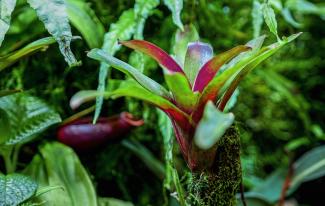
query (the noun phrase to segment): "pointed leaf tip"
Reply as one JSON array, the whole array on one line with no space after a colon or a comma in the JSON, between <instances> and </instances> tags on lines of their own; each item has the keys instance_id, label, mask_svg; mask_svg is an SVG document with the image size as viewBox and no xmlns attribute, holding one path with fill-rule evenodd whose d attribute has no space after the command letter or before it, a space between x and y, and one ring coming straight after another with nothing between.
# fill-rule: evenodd
<instances>
[{"instance_id":1,"label":"pointed leaf tip","mask_svg":"<svg viewBox=\"0 0 325 206\"><path fill-rule=\"evenodd\" d=\"M128 41L120 41L121 44L132 49L140 51L151 57L157 61L161 66L171 72L178 72L183 73L182 69L174 59L165 52L165 51L154 44L147 41L141 40L132 40Z\"/></svg>"}]
</instances>

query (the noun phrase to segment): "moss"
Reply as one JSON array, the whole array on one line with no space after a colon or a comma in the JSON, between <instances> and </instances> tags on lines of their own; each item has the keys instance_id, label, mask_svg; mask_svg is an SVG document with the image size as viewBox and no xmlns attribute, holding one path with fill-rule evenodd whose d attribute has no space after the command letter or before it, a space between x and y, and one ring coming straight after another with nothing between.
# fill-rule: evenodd
<instances>
[{"instance_id":1,"label":"moss","mask_svg":"<svg viewBox=\"0 0 325 206\"><path fill-rule=\"evenodd\" d=\"M188 199L191 205L203 206L232 206L236 204L235 196L240 186L242 176L240 158L240 140L238 131L235 127L231 127L226 133L223 137L218 144L216 158L213 167L208 170L201 172L192 174L192 178L189 185L188 189L190 194Z\"/></svg>"}]
</instances>

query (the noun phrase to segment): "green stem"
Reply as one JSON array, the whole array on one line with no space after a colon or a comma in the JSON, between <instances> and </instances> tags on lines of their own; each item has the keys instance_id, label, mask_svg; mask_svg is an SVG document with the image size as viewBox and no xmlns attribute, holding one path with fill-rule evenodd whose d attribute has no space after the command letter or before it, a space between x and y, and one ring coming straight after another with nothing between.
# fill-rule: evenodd
<instances>
[{"instance_id":1,"label":"green stem","mask_svg":"<svg viewBox=\"0 0 325 206\"><path fill-rule=\"evenodd\" d=\"M2 155L4 160L6 172L8 174L15 172L18 160L18 157L21 145L17 145L15 146L14 146L6 148L3 150L1 155Z\"/></svg>"},{"instance_id":2,"label":"green stem","mask_svg":"<svg viewBox=\"0 0 325 206\"><path fill-rule=\"evenodd\" d=\"M13 173L16 169L18 161L18 158L21 146L20 144L16 145L15 145L13 150L12 161L12 171Z\"/></svg>"},{"instance_id":3,"label":"green stem","mask_svg":"<svg viewBox=\"0 0 325 206\"><path fill-rule=\"evenodd\" d=\"M12 146L11 148L6 148L5 152L4 150L2 154L4 160L6 172L8 174L13 172L14 170L12 162L11 157L13 150Z\"/></svg>"}]
</instances>

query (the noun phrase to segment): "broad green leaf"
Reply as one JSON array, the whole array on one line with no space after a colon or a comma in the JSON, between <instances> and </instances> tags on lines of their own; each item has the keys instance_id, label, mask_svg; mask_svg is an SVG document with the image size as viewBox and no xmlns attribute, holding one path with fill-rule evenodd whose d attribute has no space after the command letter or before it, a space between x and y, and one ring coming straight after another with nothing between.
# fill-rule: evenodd
<instances>
[{"instance_id":1,"label":"broad green leaf","mask_svg":"<svg viewBox=\"0 0 325 206\"><path fill-rule=\"evenodd\" d=\"M34 195L36 191L38 186L36 182L30 178L26 176L18 174L11 174L6 176L1 174L0 175L0 205L3 206L16 206L23 202L27 200Z\"/></svg>"},{"instance_id":2,"label":"broad green leaf","mask_svg":"<svg viewBox=\"0 0 325 206\"><path fill-rule=\"evenodd\" d=\"M5 141L0 141L0 142L4 142L5 145L13 145L25 143L32 140L39 132L41 132L50 126L61 121L59 114L52 109L47 106L44 102L37 98L23 93L20 93L0 98L0 108L5 111L6 115L9 120L9 124L10 126L6 128L6 133L9 136L3 137Z\"/></svg>"},{"instance_id":3,"label":"broad green leaf","mask_svg":"<svg viewBox=\"0 0 325 206\"><path fill-rule=\"evenodd\" d=\"M172 13L172 18L174 23L182 30L184 30L184 28L183 24L181 20L181 12L183 8L183 0L164 0L164 3L169 9Z\"/></svg>"},{"instance_id":4,"label":"broad green leaf","mask_svg":"<svg viewBox=\"0 0 325 206\"><path fill-rule=\"evenodd\" d=\"M32 54L38 51L43 51L47 49L49 45L55 43L55 39L51 37L46 37L48 38L43 38L35 41L29 44L21 49L18 50L4 56L0 57L0 71L10 66L24 57Z\"/></svg>"},{"instance_id":5,"label":"broad green leaf","mask_svg":"<svg viewBox=\"0 0 325 206\"><path fill-rule=\"evenodd\" d=\"M223 113L218 110L215 106L212 101L209 101L206 105L204 110L203 117L197 126L194 137L194 141L195 143L200 149L207 150L214 146L220 139L226 131L232 124L234 120L234 115L231 113Z\"/></svg>"},{"instance_id":6,"label":"broad green leaf","mask_svg":"<svg viewBox=\"0 0 325 206\"><path fill-rule=\"evenodd\" d=\"M274 11L271 6L267 3L264 3L262 7L262 9L265 21L269 29L276 37L278 41L282 41L281 40L278 35L277 28L277 23Z\"/></svg>"},{"instance_id":7,"label":"broad green leaf","mask_svg":"<svg viewBox=\"0 0 325 206\"><path fill-rule=\"evenodd\" d=\"M169 88L172 93L177 105L187 111L192 111L196 104L199 96L199 92L193 92L186 77L182 74L177 72L171 74L165 73L165 79L167 84Z\"/></svg>"},{"instance_id":8,"label":"broad green leaf","mask_svg":"<svg viewBox=\"0 0 325 206\"><path fill-rule=\"evenodd\" d=\"M48 206L77 205L82 205L97 206L97 196L90 178L77 156L71 148L59 143L49 143L40 148L40 154L35 156L25 172L35 179L40 185L40 187L57 186L64 188L61 189L52 190L39 196L36 198L38 203L45 203L41 205Z\"/></svg>"},{"instance_id":9,"label":"broad green leaf","mask_svg":"<svg viewBox=\"0 0 325 206\"><path fill-rule=\"evenodd\" d=\"M134 206L131 202L127 202L119 199L113 198L99 198L98 201L98 206Z\"/></svg>"},{"instance_id":10,"label":"broad green leaf","mask_svg":"<svg viewBox=\"0 0 325 206\"><path fill-rule=\"evenodd\" d=\"M306 153L301 157L294 163L294 172L291 181L289 189L286 195L288 196L292 194L303 182L313 180L321 177L325 175L325 146L319 146ZM274 172L262 183L254 188L249 192L244 195L248 198L256 198L261 199L270 203L276 203L279 199L281 195L281 191L287 174L287 169L280 168Z\"/></svg>"},{"instance_id":11,"label":"broad green leaf","mask_svg":"<svg viewBox=\"0 0 325 206\"><path fill-rule=\"evenodd\" d=\"M302 183L306 181L309 181L325 176L325 146L319 146L306 153L301 157L294 163L294 174L292 178L291 184L291 188L295 189L297 187Z\"/></svg>"},{"instance_id":12,"label":"broad green leaf","mask_svg":"<svg viewBox=\"0 0 325 206\"><path fill-rule=\"evenodd\" d=\"M70 67L80 65L80 63L76 59L70 48L70 44L73 38L72 35L67 12L66 11L66 6L64 0L54 0L56 1L48 0L27 0L30 5L36 12L39 18L44 24L49 33L53 36L58 43L61 52L64 57L66 62L68 63Z\"/></svg>"},{"instance_id":13,"label":"broad green leaf","mask_svg":"<svg viewBox=\"0 0 325 206\"><path fill-rule=\"evenodd\" d=\"M135 30L136 17L133 9L129 9L131 10L124 11L116 23L110 25L109 33L108 31L104 37L104 41L102 49L111 55L114 55L116 51L118 51L120 47L117 40L126 40L130 39L133 34ZM104 92L106 87L106 81L108 74L108 70L110 66L106 63L102 62L100 65L99 77L97 90L100 92ZM93 122L96 122L100 114L103 102L103 96L98 96L96 100L96 108Z\"/></svg>"},{"instance_id":14,"label":"broad green leaf","mask_svg":"<svg viewBox=\"0 0 325 206\"><path fill-rule=\"evenodd\" d=\"M102 24L98 18L96 16L94 11L90 8L89 3L83 1L77 0L67 0L66 3L66 7L69 19L72 25L77 28L79 32L80 32L90 48L97 48L101 46L104 35L104 28Z\"/></svg>"},{"instance_id":15,"label":"broad green leaf","mask_svg":"<svg viewBox=\"0 0 325 206\"><path fill-rule=\"evenodd\" d=\"M136 80L139 84L151 92L159 96L163 97L167 99L170 99L170 95L165 88L153 80L146 76L130 65L126 63L115 58L108 53L103 50L99 49L93 49L88 53L88 57L95 59L102 62L110 65L116 69L117 69Z\"/></svg>"},{"instance_id":16,"label":"broad green leaf","mask_svg":"<svg viewBox=\"0 0 325 206\"><path fill-rule=\"evenodd\" d=\"M257 198L266 201L266 202L271 204L276 202L280 197L282 188L287 174L287 170L282 168L281 168L279 169L278 169L270 175L270 176L266 178L266 180L259 185L254 188L249 192L244 195L248 198Z\"/></svg>"},{"instance_id":17,"label":"broad green leaf","mask_svg":"<svg viewBox=\"0 0 325 206\"><path fill-rule=\"evenodd\" d=\"M190 42L194 42L199 40L199 35L194 25L190 24L191 25L187 25L184 27L184 31L180 31L182 30L178 29L175 35L175 37L172 50L173 54L174 55L176 60L181 67L184 68L185 57L187 50L189 41Z\"/></svg>"},{"instance_id":18,"label":"broad green leaf","mask_svg":"<svg viewBox=\"0 0 325 206\"><path fill-rule=\"evenodd\" d=\"M288 43L292 41L300 35L302 33L298 33L293 35L286 39L282 40L282 41L271 45L267 47L266 51L263 51L263 49L260 50L262 51L256 54L258 55L254 58L247 64L243 67L240 70L233 80L232 80L230 85L227 89L227 90L223 96L220 103L219 102L218 108L223 111L224 108L235 90L243 78L250 72L258 65L265 60L271 56L280 49ZM232 67L236 69L236 66Z\"/></svg>"},{"instance_id":19,"label":"broad green leaf","mask_svg":"<svg viewBox=\"0 0 325 206\"><path fill-rule=\"evenodd\" d=\"M252 21L253 27L254 38L257 38L260 34L261 29L263 24L263 17L262 6L259 0L254 0L253 3L253 8L251 13L252 17Z\"/></svg>"},{"instance_id":20,"label":"broad green leaf","mask_svg":"<svg viewBox=\"0 0 325 206\"><path fill-rule=\"evenodd\" d=\"M1 46L4 39L5 35L9 29L10 25L11 17L11 15L14 9L16 4L16 0L1 0L0 3L0 46Z\"/></svg>"}]
</instances>

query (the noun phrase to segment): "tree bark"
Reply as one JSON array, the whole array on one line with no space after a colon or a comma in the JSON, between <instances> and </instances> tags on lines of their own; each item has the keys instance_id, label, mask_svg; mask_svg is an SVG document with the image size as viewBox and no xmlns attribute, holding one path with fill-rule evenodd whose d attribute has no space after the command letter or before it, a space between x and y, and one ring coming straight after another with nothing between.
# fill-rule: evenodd
<instances>
[{"instance_id":1,"label":"tree bark","mask_svg":"<svg viewBox=\"0 0 325 206\"><path fill-rule=\"evenodd\" d=\"M236 205L236 192L239 190L242 178L242 174L240 156L240 140L239 133L236 127L232 126L226 133L217 144L218 144L217 149L215 160L213 165L210 169L200 172L192 173L192 178L188 187L189 193L189 199L190 205L201 206L232 206Z\"/></svg>"}]
</instances>

